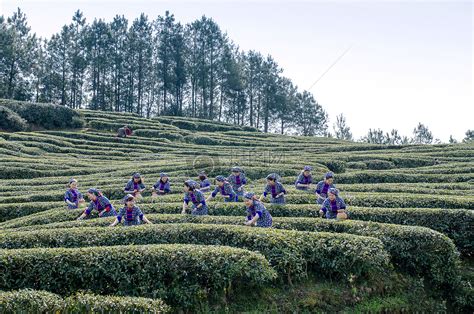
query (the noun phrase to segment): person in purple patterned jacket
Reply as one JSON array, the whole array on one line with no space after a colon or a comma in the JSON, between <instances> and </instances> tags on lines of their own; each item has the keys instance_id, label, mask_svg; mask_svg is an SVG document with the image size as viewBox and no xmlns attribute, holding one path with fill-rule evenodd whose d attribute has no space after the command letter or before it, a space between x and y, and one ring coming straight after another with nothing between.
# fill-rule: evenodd
<instances>
[{"instance_id":1,"label":"person in purple patterned jacket","mask_svg":"<svg viewBox=\"0 0 474 314\"><path fill-rule=\"evenodd\" d=\"M211 184L209 180L205 171L201 171L199 174L199 179L200 181L199 186L199 190L202 192L209 192L211 188Z\"/></svg>"},{"instance_id":2,"label":"person in purple patterned jacket","mask_svg":"<svg viewBox=\"0 0 474 314\"><path fill-rule=\"evenodd\" d=\"M308 191L310 187L310 184L313 183L312 178L312 173L311 175L312 167L310 166L304 166L304 167L303 171L299 174L296 180L295 185L296 189Z\"/></svg>"},{"instance_id":3,"label":"person in purple patterned jacket","mask_svg":"<svg viewBox=\"0 0 474 314\"><path fill-rule=\"evenodd\" d=\"M188 180L184 182L184 191L185 195L184 196L182 214L186 214L186 210L188 207L190 201L192 204L192 208L191 215L208 215L208 208L206 202L205 196L199 189L199 184L192 180Z\"/></svg>"},{"instance_id":4,"label":"person in purple patterned jacket","mask_svg":"<svg viewBox=\"0 0 474 314\"><path fill-rule=\"evenodd\" d=\"M110 226L112 227L123 221L124 226L140 225L140 224L144 223L148 224L152 224L144 215L140 209L140 208L135 205L135 199L133 195L129 194L121 201L125 206L121 208L114 222Z\"/></svg>"},{"instance_id":5,"label":"person in purple patterned jacket","mask_svg":"<svg viewBox=\"0 0 474 314\"><path fill-rule=\"evenodd\" d=\"M211 199L215 198L218 193L220 193L222 197L223 197L225 202L235 202L236 200L236 194L232 187L230 183L225 180L227 179L223 176L217 176L215 179L217 183L217 185L214 190L211 194L206 200L208 203Z\"/></svg>"},{"instance_id":6,"label":"person in purple patterned jacket","mask_svg":"<svg viewBox=\"0 0 474 314\"><path fill-rule=\"evenodd\" d=\"M240 167L235 166L231 168L231 170L232 174L227 178L227 181L231 184L233 189L236 194L236 201L238 201L239 196L243 198L244 192L244 188L247 183L247 181L245 175L243 171Z\"/></svg>"},{"instance_id":7,"label":"person in purple patterned jacket","mask_svg":"<svg viewBox=\"0 0 474 314\"><path fill-rule=\"evenodd\" d=\"M142 197L141 193L147 188L144 184L141 176L140 173L135 173L132 177L127 183L124 189L124 193L128 194L132 194L136 199L141 199Z\"/></svg>"},{"instance_id":8,"label":"person in purple patterned jacket","mask_svg":"<svg viewBox=\"0 0 474 314\"><path fill-rule=\"evenodd\" d=\"M71 179L68 184L68 190L65 192L64 199L68 206L68 209L75 209L79 208L79 204L85 202L85 201L82 194L78 191L77 187L78 183L76 179Z\"/></svg>"},{"instance_id":9,"label":"person in purple patterned jacket","mask_svg":"<svg viewBox=\"0 0 474 314\"><path fill-rule=\"evenodd\" d=\"M343 199L339 197L339 191L334 188L330 188L328 192L328 198L325 199L320 210L320 214L328 219L337 219L338 215L343 213L347 216L346 205Z\"/></svg>"},{"instance_id":10,"label":"person in purple patterned jacket","mask_svg":"<svg viewBox=\"0 0 474 314\"><path fill-rule=\"evenodd\" d=\"M102 195L100 191L94 188L88 189L88 197L91 201L88 207L78 219L81 220L90 215L93 210L97 210L99 214L99 217L108 217L117 215L116 211L113 206L110 202L109 199Z\"/></svg>"},{"instance_id":11,"label":"person in purple patterned jacket","mask_svg":"<svg viewBox=\"0 0 474 314\"><path fill-rule=\"evenodd\" d=\"M317 183L315 192L318 197L317 199L317 203L322 205L324 201L327 197L328 190L331 188L336 188L334 184L333 183L334 179L334 175L333 172L327 172L324 177L323 180Z\"/></svg>"},{"instance_id":12,"label":"person in purple patterned jacket","mask_svg":"<svg viewBox=\"0 0 474 314\"><path fill-rule=\"evenodd\" d=\"M260 202L255 194L250 192L244 194L244 201L247 208L247 221L244 223L249 226L264 227L268 227L267 228L272 226L272 217L268 210L267 210L262 202Z\"/></svg>"},{"instance_id":13,"label":"person in purple patterned jacket","mask_svg":"<svg viewBox=\"0 0 474 314\"><path fill-rule=\"evenodd\" d=\"M260 198L260 202L264 198L269 194L271 195L270 203L275 204L285 204L285 199L284 195L287 193L285 189L281 183L279 181L279 175L275 173L271 173L273 174L269 174L266 178L267 180L267 184L264 191L262 196Z\"/></svg>"},{"instance_id":14,"label":"person in purple patterned jacket","mask_svg":"<svg viewBox=\"0 0 474 314\"><path fill-rule=\"evenodd\" d=\"M171 192L169 178L167 174L162 172L161 174L160 172L160 179L153 185L152 190L152 197L156 197L159 195L169 194Z\"/></svg>"}]
</instances>

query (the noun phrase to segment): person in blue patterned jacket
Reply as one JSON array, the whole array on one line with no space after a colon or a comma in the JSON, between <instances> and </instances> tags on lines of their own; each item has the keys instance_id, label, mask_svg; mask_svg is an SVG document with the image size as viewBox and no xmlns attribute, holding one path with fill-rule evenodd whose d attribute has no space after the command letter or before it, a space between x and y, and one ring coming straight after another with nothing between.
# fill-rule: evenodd
<instances>
[{"instance_id":1,"label":"person in blue patterned jacket","mask_svg":"<svg viewBox=\"0 0 474 314\"><path fill-rule=\"evenodd\" d=\"M127 183L124 189L124 193L128 194L132 194L136 199L141 199L142 197L141 193L147 188L144 184L141 176L140 173L135 173L132 177Z\"/></svg>"},{"instance_id":2,"label":"person in blue patterned jacket","mask_svg":"<svg viewBox=\"0 0 474 314\"><path fill-rule=\"evenodd\" d=\"M85 201L82 194L78 191L77 187L78 183L76 179L71 179L68 184L68 189L65 193L64 198L65 201L68 206L68 209L75 209L79 208L79 204L85 203Z\"/></svg>"},{"instance_id":3,"label":"person in blue patterned jacket","mask_svg":"<svg viewBox=\"0 0 474 314\"><path fill-rule=\"evenodd\" d=\"M264 191L262 196L260 197L260 201L262 201L269 193L271 197L270 202L270 203L275 204L285 204L285 199L284 195L287 193L285 189L281 183L279 181L279 175L275 173L271 173L273 174L269 174L266 178L267 180L267 184Z\"/></svg>"},{"instance_id":4,"label":"person in blue patterned jacket","mask_svg":"<svg viewBox=\"0 0 474 314\"><path fill-rule=\"evenodd\" d=\"M247 181L245 175L243 171L240 167L235 166L231 168L232 175L231 173L227 179L227 181L231 184L233 189L236 194L236 200L237 202L239 197L243 197L244 193L244 188L247 183Z\"/></svg>"},{"instance_id":5,"label":"person in blue patterned jacket","mask_svg":"<svg viewBox=\"0 0 474 314\"><path fill-rule=\"evenodd\" d=\"M317 202L318 204L322 204L327 197L328 190L332 188L336 188L334 184L333 183L334 179L334 175L333 172L327 172L324 177L323 180L317 183L315 192L318 198L317 197Z\"/></svg>"},{"instance_id":6,"label":"person in blue patterned jacket","mask_svg":"<svg viewBox=\"0 0 474 314\"><path fill-rule=\"evenodd\" d=\"M268 210L267 210L262 202L260 202L255 194L250 192L244 194L244 201L247 208L247 220L245 224L249 226L264 227L272 227L272 217Z\"/></svg>"},{"instance_id":7,"label":"person in blue patterned jacket","mask_svg":"<svg viewBox=\"0 0 474 314\"><path fill-rule=\"evenodd\" d=\"M347 218L346 204L343 199L339 197L339 191L334 188L330 188L328 192L328 198L325 199L320 210L320 214L328 219L335 219L340 217Z\"/></svg>"},{"instance_id":8,"label":"person in blue patterned jacket","mask_svg":"<svg viewBox=\"0 0 474 314\"><path fill-rule=\"evenodd\" d=\"M299 174L296 180L295 185L296 189L308 191L310 187L310 184L313 183L312 178L312 173L311 175L312 167L310 166L304 166L304 167L303 171Z\"/></svg>"},{"instance_id":9,"label":"person in blue patterned jacket","mask_svg":"<svg viewBox=\"0 0 474 314\"><path fill-rule=\"evenodd\" d=\"M117 215L116 211L113 206L110 202L109 199L102 195L100 191L94 188L88 190L87 195L91 202L88 207L78 219L81 220L90 215L93 210L97 210L99 214L99 217L108 217Z\"/></svg>"},{"instance_id":10,"label":"person in blue patterned jacket","mask_svg":"<svg viewBox=\"0 0 474 314\"><path fill-rule=\"evenodd\" d=\"M227 179L223 176L217 176L215 179L217 183L217 185L214 190L211 194L206 200L208 203L211 199L215 198L218 193L220 193L223 198L224 198L225 202L235 202L236 200L236 195L230 183L225 180Z\"/></svg>"},{"instance_id":11,"label":"person in blue patterned jacket","mask_svg":"<svg viewBox=\"0 0 474 314\"><path fill-rule=\"evenodd\" d=\"M209 192L211 188L211 184L209 180L205 171L201 171L199 174L200 185L199 188L201 192Z\"/></svg>"},{"instance_id":12,"label":"person in blue patterned jacket","mask_svg":"<svg viewBox=\"0 0 474 314\"><path fill-rule=\"evenodd\" d=\"M125 206L120 209L118 214L114 222L110 226L112 227L123 221L124 226L138 225L143 223L152 224L144 215L140 209L140 208L135 205L135 199L133 195L129 194L121 201Z\"/></svg>"},{"instance_id":13,"label":"person in blue patterned jacket","mask_svg":"<svg viewBox=\"0 0 474 314\"><path fill-rule=\"evenodd\" d=\"M160 179L153 185L152 190L152 197L155 197L159 195L163 195L168 194L171 192L169 178L167 174L162 172L161 174L160 172Z\"/></svg>"},{"instance_id":14,"label":"person in blue patterned jacket","mask_svg":"<svg viewBox=\"0 0 474 314\"><path fill-rule=\"evenodd\" d=\"M193 203L191 204L192 208L191 213L193 215L208 215L208 208L206 202L205 196L199 189L199 184L192 180L188 180L184 182L184 200L183 205L182 214L186 214L186 210L189 206L189 202Z\"/></svg>"}]
</instances>

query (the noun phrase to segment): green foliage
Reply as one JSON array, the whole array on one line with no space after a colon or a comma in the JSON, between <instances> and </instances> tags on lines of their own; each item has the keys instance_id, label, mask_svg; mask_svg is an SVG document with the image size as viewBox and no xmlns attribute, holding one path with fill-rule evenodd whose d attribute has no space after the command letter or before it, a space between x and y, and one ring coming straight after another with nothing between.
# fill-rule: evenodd
<instances>
[{"instance_id":1,"label":"green foliage","mask_svg":"<svg viewBox=\"0 0 474 314\"><path fill-rule=\"evenodd\" d=\"M454 209L410 208L350 207L351 219L355 220L368 221L405 225L421 226L430 228L446 235L453 240L459 250L464 254L472 254L474 236L472 226L474 222L474 211L470 210ZM0 228L17 228L73 220L80 215L81 210L74 210L68 211L54 209L0 223ZM283 206L268 206L273 217L319 217L319 207L311 204L290 204ZM235 203L209 203L209 214L213 216L238 216L243 217L245 210L243 204ZM145 213L178 214L182 208L182 203L164 203L157 206L144 204L140 206ZM47 202L45 204L43 208L47 209ZM51 207L59 205L52 203ZM27 206L22 203L18 206ZM30 205L33 210L35 205Z\"/></svg>"},{"instance_id":2,"label":"green foliage","mask_svg":"<svg viewBox=\"0 0 474 314\"><path fill-rule=\"evenodd\" d=\"M156 138L163 138L168 139L172 141L183 141L184 137L180 134L178 133L174 133L167 131L168 132L162 131L151 130L145 129L138 129L133 131L135 136L143 137Z\"/></svg>"},{"instance_id":3,"label":"green foliage","mask_svg":"<svg viewBox=\"0 0 474 314\"><path fill-rule=\"evenodd\" d=\"M247 131L254 132L258 129L251 127L241 127L237 125L233 125L209 120L200 119L185 117L187 118L181 117L161 116L154 119L164 123L169 124L177 127L181 129L192 131L214 132L225 131Z\"/></svg>"},{"instance_id":4,"label":"green foliage","mask_svg":"<svg viewBox=\"0 0 474 314\"><path fill-rule=\"evenodd\" d=\"M38 67L36 58L39 42L36 36L27 23L26 15L18 8L10 17L6 18L2 15L0 18L0 34L1 38L0 53L0 98L6 98L22 100L28 100L34 93L35 87L31 79L35 71Z\"/></svg>"},{"instance_id":5,"label":"green foliage","mask_svg":"<svg viewBox=\"0 0 474 314\"><path fill-rule=\"evenodd\" d=\"M363 169L361 170L367 169L367 164L364 162L360 161L354 162L347 162L346 164L347 168L352 169Z\"/></svg>"},{"instance_id":6,"label":"green foliage","mask_svg":"<svg viewBox=\"0 0 474 314\"><path fill-rule=\"evenodd\" d=\"M165 304L162 300L158 299L143 298L139 297L113 296L107 295L105 296L81 292L72 296L65 298L66 308L65 312L85 313L90 311L96 313L100 312L139 313L166 313L171 312L170 307Z\"/></svg>"},{"instance_id":7,"label":"green foliage","mask_svg":"<svg viewBox=\"0 0 474 314\"><path fill-rule=\"evenodd\" d=\"M419 123L417 127L414 129L412 142L416 144L431 144L433 141L433 136L431 132L426 126L421 123Z\"/></svg>"},{"instance_id":8,"label":"green foliage","mask_svg":"<svg viewBox=\"0 0 474 314\"><path fill-rule=\"evenodd\" d=\"M14 111L19 116L33 126L47 129L72 128L79 128L83 126L83 122L79 113L72 109L62 106L50 104L43 104L24 102L13 101L0 99L0 105Z\"/></svg>"},{"instance_id":9,"label":"green foliage","mask_svg":"<svg viewBox=\"0 0 474 314\"><path fill-rule=\"evenodd\" d=\"M350 296L342 292L333 298L316 295L304 297L296 306L297 310L337 311L367 300L371 294L365 292L377 285L374 303L365 303L359 308L401 309L405 303L404 294L387 294L390 285L398 290L402 285L394 278L400 276L420 281L438 304L446 304L450 310L464 308L469 304L469 278L459 277L459 260L454 243L465 259L472 256L474 213L473 164L474 148L471 144L416 146L393 143L378 145L345 142L330 138L286 136L244 130L244 127L185 117L163 117L146 119L137 114L81 110L80 115L94 129L0 133L0 241L5 248L21 248L43 246L75 247L75 253L91 246L112 246L130 244L132 249L139 249L134 245L189 244L193 247L201 245L225 245L262 253L270 267L265 270L279 275L279 279L251 289L238 280L223 282L217 293L201 290L207 277L198 279L192 267L192 278L179 277L182 283L174 288L164 285L162 297L178 311L200 312L239 309L246 311L249 307L232 307L236 295L243 291L279 290L287 283L300 284L308 277L317 276L320 283L329 285L336 280L347 286ZM182 183L189 178L195 179L198 171L205 167L211 181L217 175L228 175L233 165L243 166L248 180L246 191L263 192L267 173L278 172L288 193L286 206L271 205L265 199L265 205L274 218L272 229L258 229L241 226L247 213L243 203L221 203L222 197L208 203L209 217L178 216L182 208ZM113 219L75 220L83 210L66 210L63 198L66 182L72 177L79 179L80 192L98 186L118 209L126 182L134 172L142 173L148 188L138 206L155 225L148 226L105 228ZM314 193L297 190L293 183L305 164L313 166L313 180L318 182L329 169L337 172L336 184L349 207L351 221L331 221L318 218L319 210ZM152 199L149 189L163 171L169 173L173 193ZM91 247L95 267L108 277L109 254L117 261L130 249L121 247L121 253L98 253ZM78 271L71 256L68 268L60 266L48 284L55 285L60 275L71 280L88 265ZM96 293L160 297L154 290L138 285L140 291L126 292L109 291ZM115 139L116 128L130 124L135 132L133 137ZM114 261L113 271L119 269L128 286L135 286L136 273L129 274ZM33 274L23 281L16 273L12 276L26 287L42 289ZM125 260L131 265L142 265L143 259L136 250ZM197 256L194 261L210 275L213 264ZM273 106L284 106L284 97L272 96L266 101ZM54 268L64 254L58 252L44 267ZM268 124L270 128L288 127L278 116ZM20 267L40 271L33 258ZM264 307L258 305L255 310L288 309L293 302L286 306ZM62 283L65 296L80 288ZM176 111L167 98L166 115ZM93 105L101 108L103 100L97 97ZM157 280L169 283L170 278L160 275ZM94 293L96 283L93 279L88 283ZM169 256L159 255L160 266ZM16 261L17 250L10 251L16 254L7 258ZM334 289L319 292L333 295ZM197 298L177 299L192 294ZM236 75L230 67L229 77ZM242 265L238 272L247 271ZM5 257L10 250L2 250ZM234 262L241 265L236 256Z\"/></svg>"},{"instance_id":10,"label":"green foliage","mask_svg":"<svg viewBox=\"0 0 474 314\"><path fill-rule=\"evenodd\" d=\"M445 183L466 182L474 179L474 174L431 174L409 173L398 173L375 171L358 171L360 172L345 173L338 175L336 179L338 183L352 184L365 183Z\"/></svg>"},{"instance_id":11,"label":"green foliage","mask_svg":"<svg viewBox=\"0 0 474 314\"><path fill-rule=\"evenodd\" d=\"M15 132L20 131L24 131L28 129L28 126L26 121L13 111L3 106L0 106L0 130L7 131Z\"/></svg>"},{"instance_id":12,"label":"green foliage","mask_svg":"<svg viewBox=\"0 0 474 314\"><path fill-rule=\"evenodd\" d=\"M319 161L323 164L331 171L335 173L341 173L345 172L346 164L344 161L336 160L328 160L324 161Z\"/></svg>"},{"instance_id":13,"label":"green foliage","mask_svg":"<svg viewBox=\"0 0 474 314\"><path fill-rule=\"evenodd\" d=\"M376 170L391 169L395 167L395 166L392 162L384 160L370 160L366 162L367 169Z\"/></svg>"},{"instance_id":14,"label":"green foliage","mask_svg":"<svg viewBox=\"0 0 474 314\"><path fill-rule=\"evenodd\" d=\"M465 134L465 139L464 137L463 142L464 142L468 143L474 141L474 130L467 130Z\"/></svg>"},{"instance_id":15,"label":"green foliage","mask_svg":"<svg viewBox=\"0 0 474 314\"><path fill-rule=\"evenodd\" d=\"M351 219L360 220L382 222L386 223L424 226L443 233L452 239L458 248L463 254L469 255L473 253L474 231L472 227L474 223L474 212L471 210L447 209L427 209L405 208L351 208Z\"/></svg>"},{"instance_id":16,"label":"green foliage","mask_svg":"<svg viewBox=\"0 0 474 314\"><path fill-rule=\"evenodd\" d=\"M39 291L28 289L22 289L24 290L10 291L0 291L0 312L5 314L26 313L55 313L60 311L65 308L64 300L58 295L45 291Z\"/></svg>"},{"instance_id":17,"label":"green foliage","mask_svg":"<svg viewBox=\"0 0 474 314\"><path fill-rule=\"evenodd\" d=\"M371 207L400 208L407 208L411 207L422 208L442 208L465 209L474 209L474 196L442 195L407 194L401 193L382 193L360 192L348 192L341 194L347 204L352 206ZM305 194L300 194L292 193L286 197L287 202L291 204L308 204L315 203L315 196L307 193Z\"/></svg>"},{"instance_id":18,"label":"green foliage","mask_svg":"<svg viewBox=\"0 0 474 314\"><path fill-rule=\"evenodd\" d=\"M57 248L18 250L0 250L0 266L2 273L1 289L11 289L30 288L49 291L63 295L71 294L79 290L91 290L98 294L113 294L162 298L169 304L179 304L184 307L190 307L208 298L223 296L226 288L232 285L255 288L274 278L274 273L263 256L259 254L236 248L183 245L152 245L144 246L133 245L129 246L97 247L74 249Z\"/></svg>"},{"instance_id":19,"label":"green foliage","mask_svg":"<svg viewBox=\"0 0 474 314\"><path fill-rule=\"evenodd\" d=\"M28 289L24 289L14 291L0 292L0 312L5 314L24 313L81 313L92 312L96 313L107 312L136 313L165 313L170 312L170 307L160 300L135 297L124 297L95 295L88 293L80 292L74 295L64 298L59 295L45 291Z\"/></svg>"},{"instance_id":20,"label":"green foliage","mask_svg":"<svg viewBox=\"0 0 474 314\"><path fill-rule=\"evenodd\" d=\"M207 136L189 135L185 137L184 136L184 140L189 143L192 143L200 145L220 145L221 142L217 140L211 138Z\"/></svg>"},{"instance_id":21,"label":"green foliage","mask_svg":"<svg viewBox=\"0 0 474 314\"><path fill-rule=\"evenodd\" d=\"M178 120L173 120L171 124L178 127L179 128L189 130L196 130L197 128L196 124L192 122L188 121Z\"/></svg>"},{"instance_id":22,"label":"green foliage","mask_svg":"<svg viewBox=\"0 0 474 314\"><path fill-rule=\"evenodd\" d=\"M358 221L339 221L317 218L273 217L273 228L280 229L319 232L345 233L370 236L381 240L392 259L393 264L403 271L418 275L425 276L438 286L453 284L458 278L459 267L458 254L454 245L450 239L439 233L427 228ZM193 216L152 214L147 216L154 224L175 223L192 223L217 224L242 225L243 218L233 216L209 216L199 217ZM32 228L20 228L19 230L49 229L94 226L106 226L111 223L111 219L94 219L87 221L70 221L40 226Z\"/></svg>"},{"instance_id":23,"label":"green foliage","mask_svg":"<svg viewBox=\"0 0 474 314\"><path fill-rule=\"evenodd\" d=\"M58 204L53 204L49 202L40 203L36 202L34 203L30 203L0 204L0 222L5 221L24 216L27 216L34 213L45 211L52 208L57 207L62 207L64 203Z\"/></svg>"},{"instance_id":24,"label":"green foliage","mask_svg":"<svg viewBox=\"0 0 474 314\"><path fill-rule=\"evenodd\" d=\"M0 247L5 248L61 247L106 246L111 245L176 243L218 245L224 245L245 248L262 253L282 276L283 279L294 277L301 278L306 276L306 271L324 272L325 274L344 278L352 275L358 278L374 278L389 270L388 254L384 251L382 243L377 239L360 236L356 237L342 234L317 233L234 226L178 224L143 226L133 228L120 228L108 229L106 233L100 228L50 229L12 233L0 233Z\"/></svg>"},{"instance_id":25,"label":"green foliage","mask_svg":"<svg viewBox=\"0 0 474 314\"><path fill-rule=\"evenodd\" d=\"M336 117L336 122L333 126L335 137L339 139L351 141L353 140L352 134L350 130L350 128L346 123L346 119L342 113Z\"/></svg>"}]
</instances>

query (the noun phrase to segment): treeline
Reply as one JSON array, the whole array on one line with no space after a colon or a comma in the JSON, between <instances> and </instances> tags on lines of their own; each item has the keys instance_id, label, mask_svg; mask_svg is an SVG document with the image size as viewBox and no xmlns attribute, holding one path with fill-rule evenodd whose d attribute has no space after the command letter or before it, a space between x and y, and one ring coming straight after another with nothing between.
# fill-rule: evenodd
<instances>
[{"instance_id":1,"label":"treeline","mask_svg":"<svg viewBox=\"0 0 474 314\"><path fill-rule=\"evenodd\" d=\"M401 135L397 129L393 129L389 132L385 132L381 129L370 129L366 135L356 141L375 144L390 145L428 144L439 144L443 143L439 139L435 138L429 128L421 123L419 123L413 130L413 136L411 137ZM333 125L333 129L334 133L327 132L327 136L350 141L354 141L353 135L344 115L341 114L336 117L336 121ZM466 130L465 137L462 142L466 143L474 141L474 130ZM448 142L451 144L459 143L451 134Z\"/></svg>"},{"instance_id":2,"label":"treeline","mask_svg":"<svg viewBox=\"0 0 474 314\"><path fill-rule=\"evenodd\" d=\"M205 17L185 25L176 21L173 15L168 12L152 20L143 13L130 23L124 16L116 16L110 23L98 18L88 24L79 9L74 15L71 22L49 38L37 38L28 25L26 15L19 9L10 17L0 16L0 98L59 104L75 109L82 108L136 113L146 117L165 115L194 117L256 127L266 132L291 133L303 135L327 135L328 115L310 92L298 90L291 80L282 75L282 69L270 55L264 56L256 51L242 51L212 19Z\"/></svg>"}]
</instances>

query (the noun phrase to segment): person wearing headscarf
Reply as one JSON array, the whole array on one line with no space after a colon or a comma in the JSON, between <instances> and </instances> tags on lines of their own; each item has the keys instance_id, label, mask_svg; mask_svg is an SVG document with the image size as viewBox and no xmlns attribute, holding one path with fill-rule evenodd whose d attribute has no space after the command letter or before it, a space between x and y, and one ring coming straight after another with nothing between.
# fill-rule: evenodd
<instances>
[{"instance_id":1,"label":"person wearing headscarf","mask_svg":"<svg viewBox=\"0 0 474 314\"><path fill-rule=\"evenodd\" d=\"M285 199L284 195L287 193L285 189L281 183L279 181L280 178L278 174L272 173L273 174L269 174L266 178L267 182L267 184L264 191L262 197L261 195L260 200L261 202L263 198L265 198L269 193L271 197L270 199L270 203L275 204L285 204Z\"/></svg>"},{"instance_id":2,"label":"person wearing headscarf","mask_svg":"<svg viewBox=\"0 0 474 314\"><path fill-rule=\"evenodd\" d=\"M160 174L160 179L153 185L152 190L152 197L155 197L159 195L169 194L171 192L169 178L167 174L163 172L161 173Z\"/></svg>"},{"instance_id":3,"label":"person wearing headscarf","mask_svg":"<svg viewBox=\"0 0 474 314\"><path fill-rule=\"evenodd\" d=\"M141 199L142 197L141 193L147 188L144 184L141 176L140 173L134 173L132 177L127 183L124 189L124 193L128 194L132 194L135 198L136 199Z\"/></svg>"},{"instance_id":4,"label":"person wearing headscarf","mask_svg":"<svg viewBox=\"0 0 474 314\"><path fill-rule=\"evenodd\" d=\"M87 208L83 213L77 220L81 220L90 215L93 210L97 210L99 217L108 217L117 215L116 211L113 206L110 202L109 199L102 195L102 193L98 189L92 188L88 190L87 195L91 202Z\"/></svg>"},{"instance_id":5,"label":"person wearing headscarf","mask_svg":"<svg viewBox=\"0 0 474 314\"><path fill-rule=\"evenodd\" d=\"M296 180L295 185L296 189L308 191L312 182L312 173L311 175L312 167L310 166L304 166L303 170L298 176Z\"/></svg>"},{"instance_id":6,"label":"person wearing headscarf","mask_svg":"<svg viewBox=\"0 0 474 314\"><path fill-rule=\"evenodd\" d=\"M117 137L122 138L124 138L131 135L133 133L131 128L127 126L126 126L119 128L117 132Z\"/></svg>"},{"instance_id":7,"label":"person wearing headscarf","mask_svg":"<svg viewBox=\"0 0 474 314\"><path fill-rule=\"evenodd\" d=\"M330 188L328 192L328 197L324 201L320 210L320 214L328 219L337 219L339 214L344 214L347 218L346 205L343 199L339 197L339 191L335 188Z\"/></svg>"},{"instance_id":8,"label":"person wearing headscarf","mask_svg":"<svg viewBox=\"0 0 474 314\"><path fill-rule=\"evenodd\" d=\"M188 209L190 201L191 203L191 215L208 215L208 208L206 202L205 196L199 189L199 185L196 181L190 180L184 181L184 200L183 205L182 214L186 214L186 210Z\"/></svg>"},{"instance_id":9,"label":"person wearing headscarf","mask_svg":"<svg viewBox=\"0 0 474 314\"><path fill-rule=\"evenodd\" d=\"M144 215L140 208L135 205L135 198L132 194L127 194L122 201L125 206L120 209L118 214L114 222L110 226L112 227L123 221L123 226L128 226L137 225L145 223L148 224L152 224Z\"/></svg>"},{"instance_id":10,"label":"person wearing headscarf","mask_svg":"<svg viewBox=\"0 0 474 314\"><path fill-rule=\"evenodd\" d=\"M199 188L201 192L206 192L210 191L211 187L211 184L209 180L205 171L201 171L199 174L199 180L200 180L199 184Z\"/></svg>"},{"instance_id":11,"label":"person wearing headscarf","mask_svg":"<svg viewBox=\"0 0 474 314\"><path fill-rule=\"evenodd\" d=\"M64 198L65 201L68 207L68 209L76 209L78 208L80 203L84 203L85 201L82 194L79 192L77 187L79 182L75 179L71 179L68 183L68 188L65 193Z\"/></svg>"},{"instance_id":12,"label":"person wearing headscarf","mask_svg":"<svg viewBox=\"0 0 474 314\"><path fill-rule=\"evenodd\" d=\"M244 188L247 182L245 175L243 171L240 167L235 166L231 168L231 172L232 172L227 179L227 181L231 184L233 189L236 194L236 201L237 201L239 197L243 197L244 193Z\"/></svg>"},{"instance_id":13,"label":"person wearing headscarf","mask_svg":"<svg viewBox=\"0 0 474 314\"><path fill-rule=\"evenodd\" d=\"M218 193L220 193L222 197L223 197L225 202L235 202L236 200L236 194L233 189L230 183L225 180L227 179L223 176L217 176L215 179L217 183L217 184L213 192L209 196L206 201L208 202L212 199L215 198Z\"/></svg>"},{"instance_id":14,"label":"person wearing headscarf","mask_svg":"<svg viewBox=\"0 0 474 314\"><path fill-rule=\"evenodd\" d=\"M328 190L332 188L336 188L334 184L333 185L334 179L334 173L332 172L327 172L324 177L323 180L317 183L315 192L318 198L317 197L317 202L318 204L322 204L327 197Z\"/></svg>"},{"instance_id":15,"label":"person wearing headscarf","mask_svg":"<svg viewBox=\"0 0 474 314\"><path fill-rule=\"evenodd\" d=\"M268 210L265 207L263 203L259 201L255 193L248 192L244 194L244 200L247 210L247 220L245 224L249 226L264 227L272 227L272 217Z\"/></svg>"}]
</instances>

